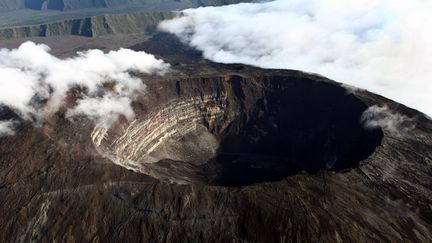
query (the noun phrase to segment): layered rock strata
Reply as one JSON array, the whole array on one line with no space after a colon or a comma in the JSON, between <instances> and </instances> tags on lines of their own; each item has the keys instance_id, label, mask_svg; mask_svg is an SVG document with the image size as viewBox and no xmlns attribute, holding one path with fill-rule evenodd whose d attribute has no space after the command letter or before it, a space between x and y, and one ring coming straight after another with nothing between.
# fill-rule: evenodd
<instances>
[{"instance_id":1,"label":"layered rock strata","mask_svg":"<svg viewBox=\"0 0 432 243\"><path fill-rule=\"evenodd\" d=\"M127 164L135 164L139 167L139 163L151 163L156 162L162 159L187 160L188 155L174 154L157 155L158 148L167 143L178 142L188 134L198 130L200 126L205 126L209 129L214 129L216 121L222 118L227 107L227 103L226 96L223 94L219 96L205 95L198 97L193 97L168 103L144 116L131 122L124 130L122 134L117 137L110 136L109 130L104 127L96 127L92 133L91 137L96 146L110 155ZM211 157L214 156L217 148L215 142L210 141L210 147L199 147L207 151L201 151L201 154L207 154ZM199 162L205 161L206 157L203 157ZM191 158L190 161L196 161L196 158Z\"/></svg>"}]
</instances>

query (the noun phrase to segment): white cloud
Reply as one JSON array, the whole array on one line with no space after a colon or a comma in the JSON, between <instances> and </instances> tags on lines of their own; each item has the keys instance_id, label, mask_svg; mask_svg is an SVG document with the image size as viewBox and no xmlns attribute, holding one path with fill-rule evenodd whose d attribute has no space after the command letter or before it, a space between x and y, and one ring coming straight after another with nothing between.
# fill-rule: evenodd
<instances>
[{"instance_id":1,"label":"white cloud","mask_svg":"<svg viewBox=\"0 0 432 243\"><path fill-rule=\"evenodd\" d=\"M405 116L392 111L386 106L375 106L370 107L362 114L361 121L366 128L372 129L377 128L381 128L391 134L398 137L402 136L408 132L409 130L413 128L411 123L411 119Z\"/></svg>"},{"instance_id":2,"label":"white cloud","mask_svg":"<svg viewBox=\"0 0 432 243\"><path fill-rule=\"evenodd\" d=\"M279 68L296 69L321 74L340 82L375 92L422 111L432 117L432 70L431 66L432 54L432 28L427 24L432 22L432 1L424 0L401 1L395 0L280 0L271 2L250 4L241 4L218 7L211 7L185 10L179 18L161 23L160 28L178 36L184 41L203 52L205 58L221 63L243 63L268 68Z\"/></svg>"},{"instance_id":3,"label":"white cloud","mask_svg":"<svg viewBox=\"0 0 432 243\"><path fill-rule=\"evenodd\" d=\"M130 71L161 74L168 69L168 64L147 53L123 49L106 53L99 50L92 50L77 53L76 57L65 59L59 59L49 53L49 47L45 45L40 45L30 42L26 42L16 49L11 50L5 49L0 49L0 106L7 106L23 119L30 121L43 121L46 117L59 109L71 88L78 87L82 89L84 93L77 102L78 106L67 113L71 116L76 115L86 115L95 120L100 121L100 119L108 117L112 118L123 115L130 120L134 114L130 104L136 93L144 91L145 87L141 79L131 76ZM2 121L3 130L7 133L11 129L11 125ZM109 84L113 87L110 90L103 87Z\"/></svg>"},{"instance_id":4,"label":"white cloud","mask_svg":"<svg viewBox=\"0 0 432 243\"><path fill-rule=\"evenodd\" d=\"M132 100L128 97L116 97L111 95L107 95L102 97L86 98L79 101L77 106L67 112L67 116L69 117L77 115L84 115L91 119L95 121L100 125L102 125L106 127L110 127L118 118L121 114L129 120L131 120L135 115L131 105Z\"/></svg>"},{"instance_id":5,"label":"white cloud","mask_svg":"<svg viewBox=\"0 0 432 243\"><path fill-rule=\"evenodd\" d=\"M0 121L0 137L14 135L15 133L13 129L14 122L12 121Z\"/></svg>"}]
</instances>

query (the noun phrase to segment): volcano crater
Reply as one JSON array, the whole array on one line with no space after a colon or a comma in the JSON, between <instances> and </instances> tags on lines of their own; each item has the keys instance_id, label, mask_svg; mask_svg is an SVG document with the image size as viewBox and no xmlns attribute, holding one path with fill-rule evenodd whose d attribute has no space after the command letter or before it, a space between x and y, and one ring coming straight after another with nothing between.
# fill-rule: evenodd
<instances>
[{"instance_id":1,"label":"volcano crater","mask_svg":"<svg viewBox=\"0 0 432 243\"><path fill-rule=\"evenodd\" d=\"M165 181L177 183L201 183L219 186L244 186L262 182L277 181L289 176L304 172L312 174L326 170L341 171L357 167L361 161L369 157L381 143L383 136L381 129L365 129L360 121L361 116L368 107L364 102L339 85L311 75L289 72L288 74L268 76L264 74L252 78L239 74L224 76L212 76L205 78L185 78L173 79L162 82L149 82L148 86L150 90L144 99L136 102L135 107L139 112L138 118L131 123L119 125L110 131L96 127L92 135L93 140L100 151L116 159L118 164Z\"/></svg>"}]
</instances>

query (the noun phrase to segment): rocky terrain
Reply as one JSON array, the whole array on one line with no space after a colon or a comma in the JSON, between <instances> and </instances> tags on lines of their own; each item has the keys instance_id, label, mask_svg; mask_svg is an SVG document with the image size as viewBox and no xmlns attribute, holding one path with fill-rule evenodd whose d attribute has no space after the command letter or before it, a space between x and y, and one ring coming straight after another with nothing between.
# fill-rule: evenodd
<instances>
[{"instance_id":1,"label":"rocky terrain","mask_svg":"<svg viewBox=\"0 0 432 243\"><path fill-rule=\"evenodd\" d=\"M240 65L220 65L201 60L200 54L184 46L169 35L161 34L132 48L152 52L173 64L171 72L162 77L137 74L147 85L147 92L132 103L138 117L132 121L121 120L110 129L104 129L84 118L66 119L62 110L38 127L23 123L16 136L0 137L0 242L184 242L430 242L432 238L432 122L425 115L377 95L343 86L318 75L288 70L266 70ZM403 118L403 124L366 129L360 117L373 106L383 107ZM13 116L10 110L2 109L1 116ZM68 104L74 104L72 95Z\"/></svg>"}]
</instances>

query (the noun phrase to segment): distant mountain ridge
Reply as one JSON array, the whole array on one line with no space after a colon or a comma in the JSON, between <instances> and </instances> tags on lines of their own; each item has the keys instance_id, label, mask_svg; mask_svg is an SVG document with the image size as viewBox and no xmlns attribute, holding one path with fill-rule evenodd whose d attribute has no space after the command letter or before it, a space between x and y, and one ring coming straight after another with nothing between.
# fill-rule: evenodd
<instances>
[{"instance_id":1,"label":"distant mountain ridge","mask_svg":"<svg viewBox=\"0 0 432 243\"><path fill-rule=\"evenodd\" d=\"M90 8L110 8L121 7L129 5L152 4L171 3L180 4L185 4L191 7L215 5L219 5L232 4L242 2L247 2L249 1L235 0L2 0L0 3L0 12L2 12L22 9L43 10L52 10L65 11Z\"/></svg>"},{"instance_id":2,"label":"distant mountain ridge","mask_svg":"<svg viewBox=\"0 0 432 243\"><path fill-rule=\"evenodd\" d=\"M0 39L22 38L73 35L88 37L93 37L111 34L146 33L149 29L153 28L160 22L174 16L173 12L166 11L168 12L142 12L123 14L110 14L74 19L44 24L0 29Z\"/></svg>"},{"instance_id":3,"label":"distant mountain ridge","mask_svg":"<svg viewBox=\"0 0 432 243\"><path fill-rule=\"evenodd\" d=\"M0 0L0 39L5 39L39 37L73 35L92 37L110 34L124 34L147 33L148 30L154 28L160 22L174 16L173 11L178 10L203 6L217 6L247 2L253 2L257 0Z\"/></svg>"}]
</instances>

